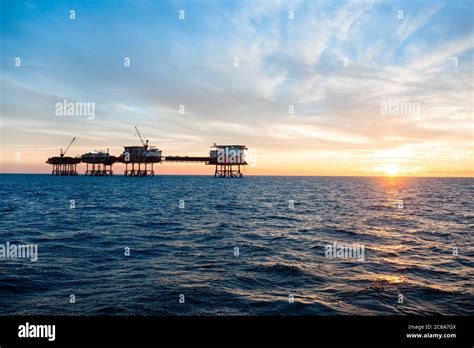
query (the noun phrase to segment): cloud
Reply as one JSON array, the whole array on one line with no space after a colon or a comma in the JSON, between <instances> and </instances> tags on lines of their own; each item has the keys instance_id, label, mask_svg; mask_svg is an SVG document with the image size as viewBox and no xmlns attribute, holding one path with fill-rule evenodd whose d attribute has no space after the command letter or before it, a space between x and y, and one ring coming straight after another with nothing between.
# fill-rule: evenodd
<instances>
[{"instance_id":1,"label":"cloud","mask_svg":"<svg viewBox=\"0 0 474 348\"><path fill-rule=\"evenodd\" d=\"M404 10L402 5L400 10L403 11L403 18L399 20L403 23L398 27L397 34L400 41L406 40L409 36L413 34L418 30L428 24L437 13L442 10L446 3L446 1L435 1L429 6L424 6L417 9L411 10Z\"/></svg>"}]
</instances>

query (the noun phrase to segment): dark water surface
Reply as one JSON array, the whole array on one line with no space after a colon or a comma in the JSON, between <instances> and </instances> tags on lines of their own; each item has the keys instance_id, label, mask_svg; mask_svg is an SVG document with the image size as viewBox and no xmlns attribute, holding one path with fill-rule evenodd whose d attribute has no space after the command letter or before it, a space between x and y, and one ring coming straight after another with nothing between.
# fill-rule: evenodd
<instances>
[{"instance_id":1,"label":"dark water surface","mask_svg":"<svg viewBox=\"0 0 474 348\"><path fill-rule=\"evenodd\" d=\"M27 259L0 259L0 314L97 315L201 315L248 314L252 315L403 314L474 314L473 272L474 260L474 179L299 177L245 177L241 179L221 179L193 176L159 176L151 178L105 177L54 177L47 175L0 175L0 243L38 243L38 262ZM365 246L365 261L325 258L325 245L336 242L347 245L358 244ZM69 304L70 294L76 295L76 304ZM289 303L289 294L294 295L295 303ZM130 256L123 255L126 247L130 248ZM184 295L185 303L179 303L180 294ZM399 294L403 294L403 303L398 303ZM70 208L71 200L75 200L75 209ZM180 200L184 200L184 209L179 208ZM290 200L294 200L294 209L289 208ZM403 199L403 210L396 206ZM456 246L459 256L452 255Z\"/></svg>"}]
</instances>

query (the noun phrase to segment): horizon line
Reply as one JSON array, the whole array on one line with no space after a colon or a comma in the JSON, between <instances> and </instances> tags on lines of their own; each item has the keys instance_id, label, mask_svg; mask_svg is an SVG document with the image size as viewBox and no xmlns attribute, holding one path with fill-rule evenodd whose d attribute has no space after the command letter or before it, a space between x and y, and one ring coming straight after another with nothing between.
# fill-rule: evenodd
<instances>
[{"instance_id":1,"label":"horizon line","mask_svg":"<svg viewBox=\"0 0 474 348\"><path fill-rule=\"evenodd\" d=\"M245 177L329 177L366 178L388 178L392 179L401 178L449 178L470 179L474 179L474 175L472 176L422 176L392 175L394 176L386 175L289 175L267 174L246 174ZM28 173L22 173L0 172L0 175L39 175L56 176L49 173L34 172ZM168 173L164 174L157 174L153 176L194 176L211 177L215 177L211 174L208 175L204 174L177 174ZM81 176L94 177L93 175L78 174L74 176ZM115 174L111 176L126 176L123 174Z\"/></svg>"}]
</instances>

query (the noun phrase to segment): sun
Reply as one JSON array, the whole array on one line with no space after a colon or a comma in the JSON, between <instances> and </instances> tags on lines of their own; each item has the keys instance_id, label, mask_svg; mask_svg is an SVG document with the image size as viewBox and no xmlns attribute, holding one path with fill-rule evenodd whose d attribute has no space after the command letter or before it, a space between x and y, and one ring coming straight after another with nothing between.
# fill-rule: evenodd
<instances>
[{"instance_id":1,"label":"sun","mask_svg":"<svg viewBox=\"0 0 474 348\"><path fill-rule=\"evenodd\" d=\"M398 165L394 164L386 164L375 168L376 171L384 173L387 176L396 176L400 173L400 169Z\"/></svg>"},{"instance_id":2,"label":"sun","mask_svg":"<svg viewBox=\"0 0 474 348\"><path fill-rule=\"evenodd\" d=\"M386 167L385 165L384 171L387 175L391 176L395 176L399 174L400 170L397 165L387 165Z\"/></svg>"}]
</instances>

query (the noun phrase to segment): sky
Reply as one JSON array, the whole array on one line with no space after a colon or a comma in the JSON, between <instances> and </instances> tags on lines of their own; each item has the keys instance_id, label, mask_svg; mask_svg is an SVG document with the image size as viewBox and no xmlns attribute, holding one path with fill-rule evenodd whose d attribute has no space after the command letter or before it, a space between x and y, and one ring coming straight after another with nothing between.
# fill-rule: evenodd
<instances>
[{"instance_id":1,"label":"sky","mask_svg":"<svg viewBox=\"0 0 474 348\"><path fill-rule=\"evenodd\" d=\"M124 145L140 145L134 126L166 155L206 155L213 143L245 144L249 149L247 175L333 175L474 176L474 5L469 0L425 1L211 1L70 1L47 0L43 1L1 1L1 68L0 173L48 173L51 169L45 162L48 157L55 156L76 136L77 140L67 154L73 156L96 150L109 149L113 155L121 154ZM157 167L158 174L213 174L212 168L201 164L167 164ZM57 114L57 104L65 100L72 103L94 103L94 116Z\"/></svg>"}]
</instances>

